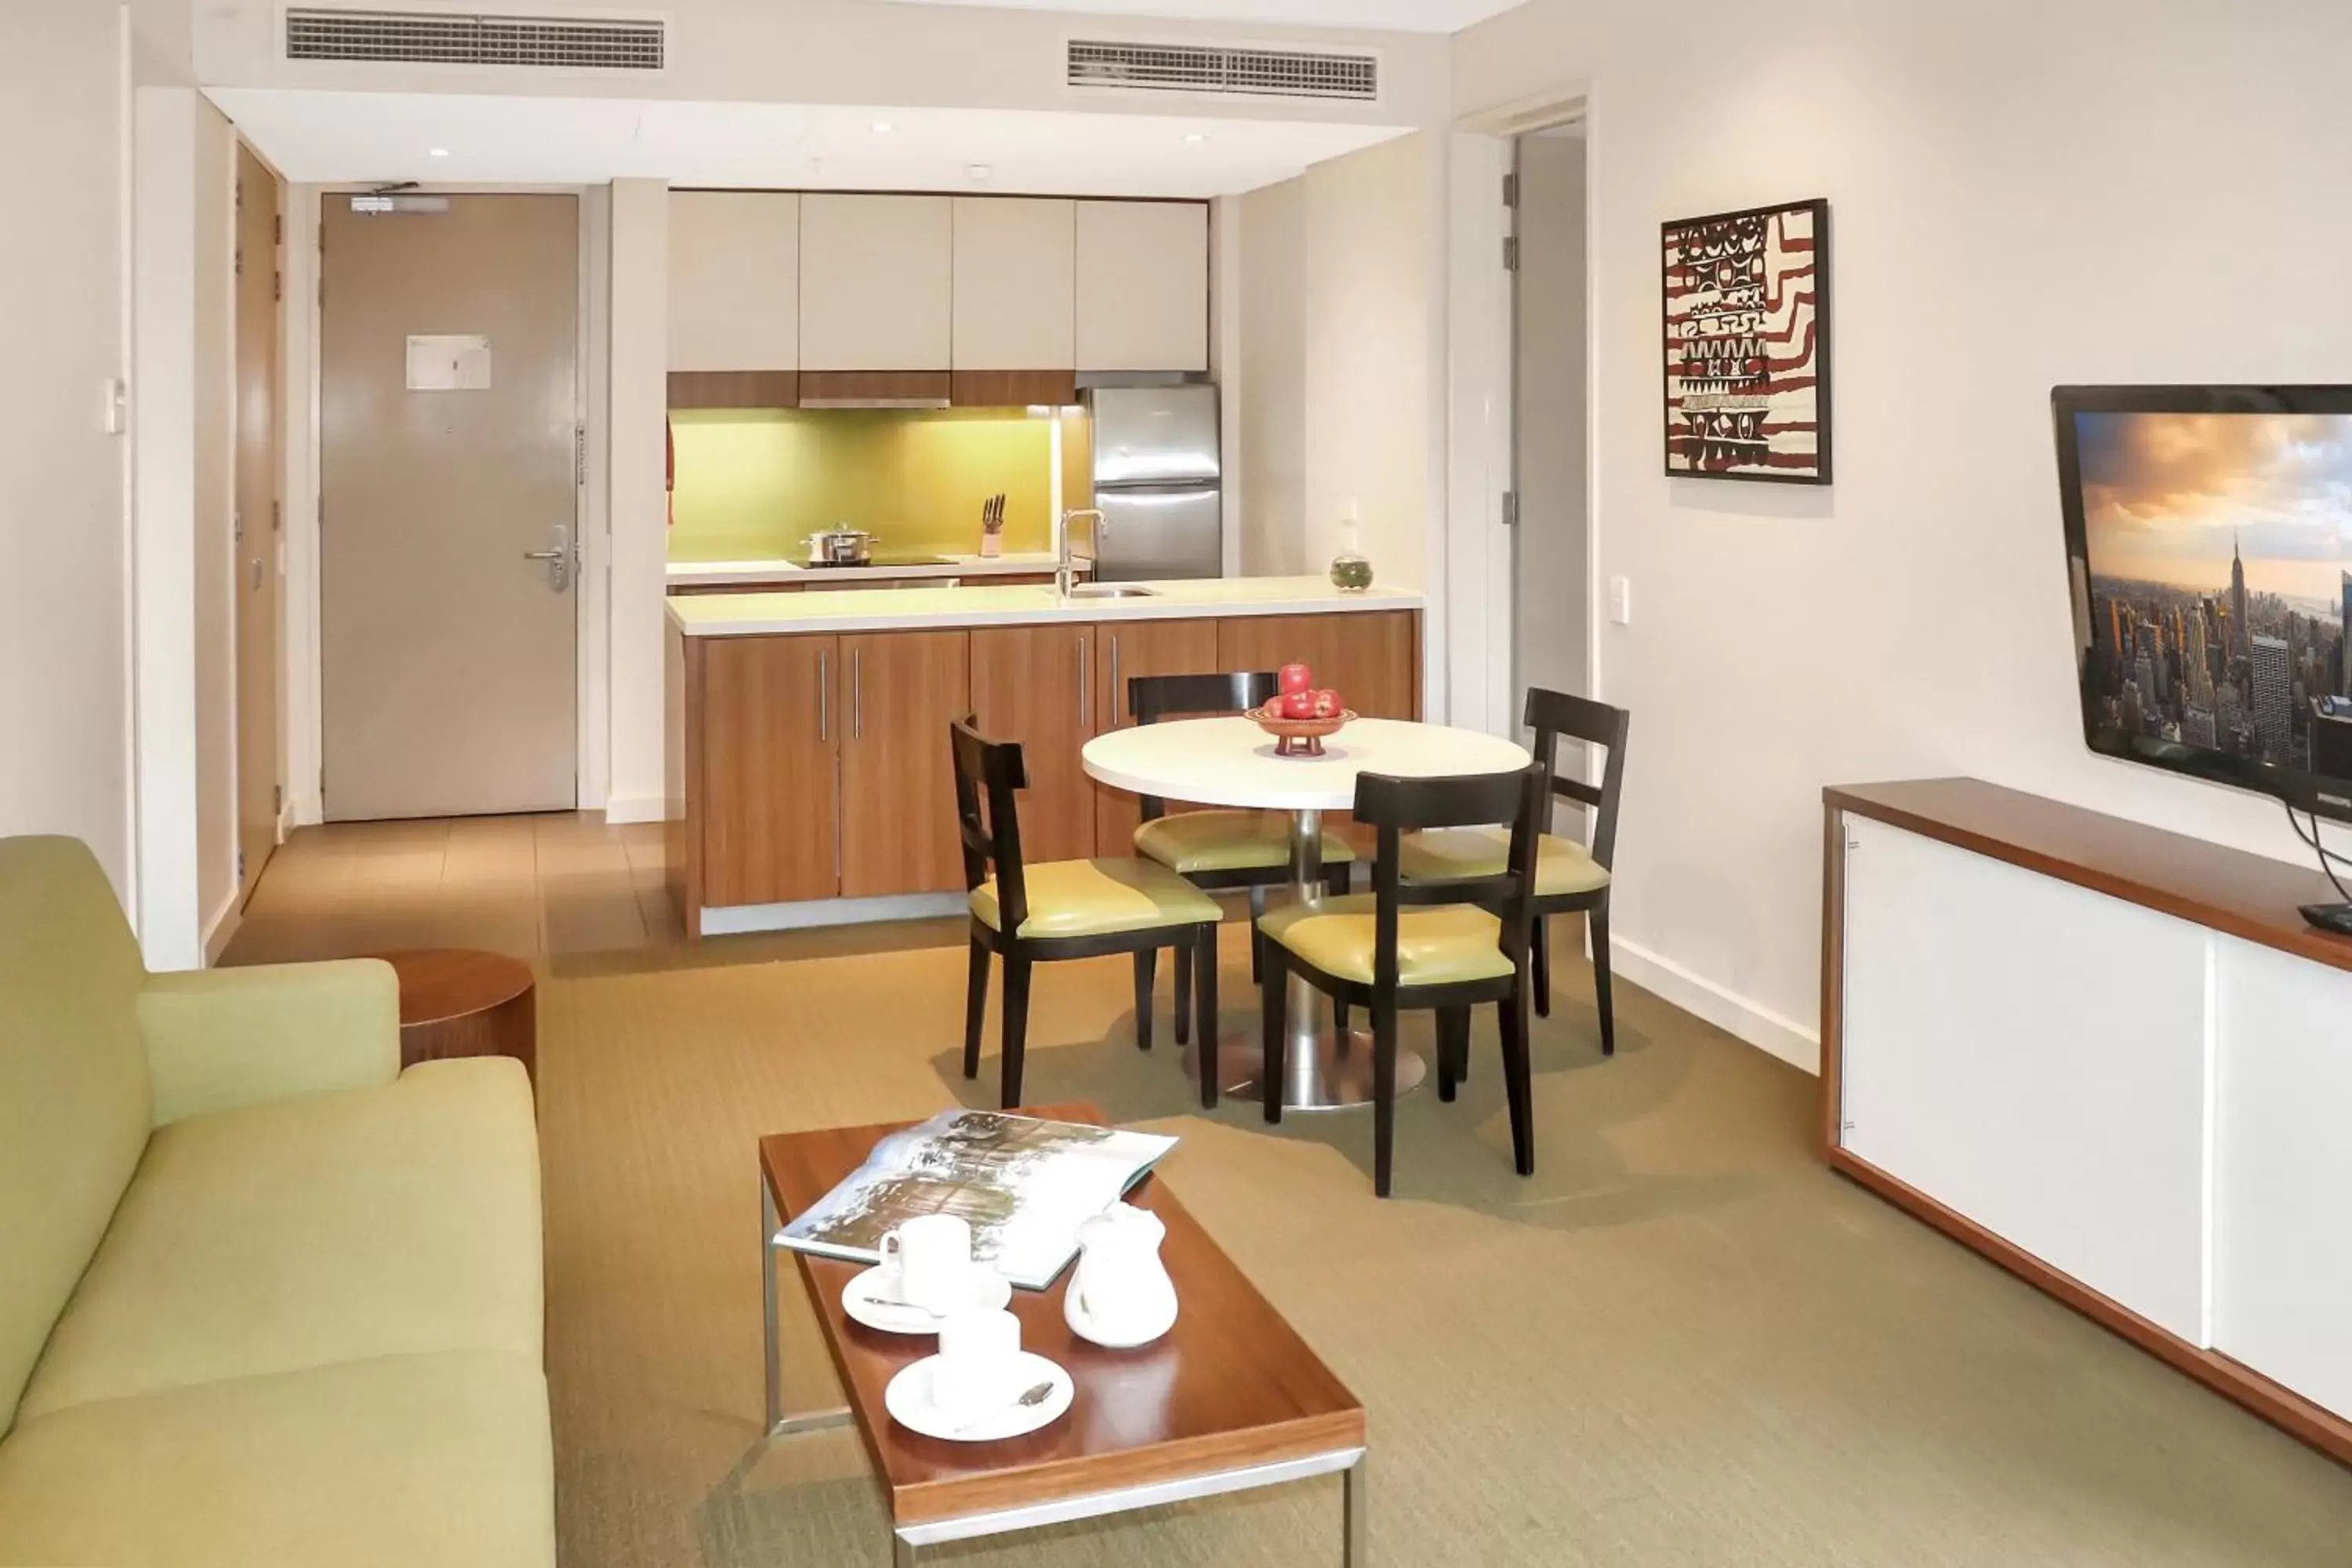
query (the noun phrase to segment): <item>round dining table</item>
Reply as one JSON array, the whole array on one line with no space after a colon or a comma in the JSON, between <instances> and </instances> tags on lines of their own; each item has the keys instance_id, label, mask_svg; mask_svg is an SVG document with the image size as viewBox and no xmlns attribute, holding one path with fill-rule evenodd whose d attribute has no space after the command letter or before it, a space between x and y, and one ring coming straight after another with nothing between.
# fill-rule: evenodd
<instances>
[{"instance_id":1,"label":"round dining table","mask_svg":"<svg viewBox=\"0 0 2352 1568\"><path fill-rule=\"evenodd\" d=\"M1159 722L1108 731L1085 743L1081 755L1086 773L1106 784L1176 803L1289 812L1289 897L1309 904L1322 903L1322 813L1351 807L1359 773L1423 777L1516 771L1530 763L1530 752L1512 741L1478 731L1416 721L1358 719L1324 742L1321 755L1277 755L1276 740L1247 717L1234 715ZM1369 1029L1337 1030L1328 1000L1301 976L1291 974L1286 1005L1288 1039L1283 1103L1298 1110L1335 1110L1367 1103L1371 1099L1372 1049ZM1219 1034L1220 1089L1239 1091L1255 1086L1264 1051L1256 1029ZM1394 1087L1400 1094L1418 1085L1426 1068L1418 1054L1400 1049Z\"/></svg>"}]
</instances>

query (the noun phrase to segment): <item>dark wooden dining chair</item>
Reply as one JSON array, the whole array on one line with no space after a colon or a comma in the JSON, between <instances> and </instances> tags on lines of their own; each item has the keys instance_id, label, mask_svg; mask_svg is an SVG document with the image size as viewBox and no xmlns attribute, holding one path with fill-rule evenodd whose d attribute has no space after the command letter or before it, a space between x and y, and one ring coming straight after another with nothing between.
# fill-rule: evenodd
<instances>
[{"instance_id":1,"label":"dark wooden dining chair","mask_svg":"<svg viewBox=\"0 0 2352 1568\"><path fill-rule=\"evenodd\" d=\"M950 725L961 850L971 915L963 1076L977 1079L992 952L1003 959L1000 1103L1010 1110L1021 1102L1032 964L1128 952L1134 958L1137 1044L1150 1049L1153 961L1163 945L1206 955L1197 965L1201 1016L1216 1016L1214 937L1223 912L1213 899L1165 867L1137 858L1104 858L1026 864L1023 859L1016 795L1028 785L1021 744L983 738L970 715ZM1207 1108L1217 1104L1213 1030L1202 1047L1202 1099Z\"/></svg>"},{"instance_id":2,"label":"dark wooden dining chair","mask_svg":"<svg viewBox=\"0 0 2352 1568\"><path fill-rule=\"evenodd\" d=\"M1168 815L1161 796L1139 795L1142 820L1132 837L1136 852L1171 868L1206 891L1247 889L1252 917L1252 974L1257 980L1262 972L1255 921L1265 914L1266 889L1289 883L1291 823L1287 813L1214 807ZM1128 709L1139 724L1150 724L1169 717L1237 713L1262 705L1280 689L1276 671L1135 676L1128 680ZM1326 887L1334 896L1346 892L1356 851L1343 837L1326 830L1321 848ZM1176 1042L1187 1042L1190 953L1181 946L1176 951Z\"/></svg>"},{"instance_id":3,"label":"dark wooden dining chair","mask_svg":"<svg viewBox=\"0 0 2352 1568\"><path fill-rule=\"evenodd\" d=\"M1613 855L1630 717L1628 710L1553 690L1529 688L1523 721L1535 732L1535 764L1544 772L1547 794L1535 875L1532 957L1534 1010L1544 1017L1550 1012L1550 972L1547 917L1581 911L1588 916L1593 959L1598 1020L1603 1055L1614 1055L1608 918ZM1499 826L1430 830L1406 837L1402 848L1403 873L1413 881L1436 881L1490 874L1502 866L1507 835ZM1564 738L1605 749L1601 782L1597 786L1560 773L1559 750ZM1551 799L1574 801L1591 812L1589 846L1549 831Z\"/></svg>"},{"instance_id":4,"label":"dark wooden dining chair","mask_svg":"<svg viewBox=\"0 0 2352 1568\"><path fill-rule=\"evenodd\" d=\"M1265 1120L1280 1121L1288 1033L1285 1011L1286 976L1295 972L1338 1003L1366 1006L1371 1014L1374 1042L1374 1188L1380 1197L1390 1194L1392 1155L1398 1017L1402 1009L1434 1010L1438 1021L1437 1071L1441 1099L1451 1100L1467 1059L1473 1006L1489 1001L1497 1005L1516 1169L1531 1174L1534 1156L1528 1011L1532 868L1544 781L1539 764L1508 773L1429 778L1359 774L1353 813L1377 832L1370 892L1276 910L1262 921L1267 968L1262 984L1265 1065L1261 1075ZM1501 868L1441 885L1407 882L1402 875L1402 840L1406 832L1510 822Z\"/></svg>"}]
</instances>

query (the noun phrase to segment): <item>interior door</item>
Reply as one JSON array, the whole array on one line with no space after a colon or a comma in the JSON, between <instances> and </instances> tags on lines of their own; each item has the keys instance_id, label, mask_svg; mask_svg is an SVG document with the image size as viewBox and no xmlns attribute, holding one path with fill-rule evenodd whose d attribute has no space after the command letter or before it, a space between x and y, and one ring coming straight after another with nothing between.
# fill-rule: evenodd
<instances>
[{"instance_id":1,"label":"interior door","mask_svg":"<svg viewBox=\"0 0 2352 1568\"><path fill-rule=\"evenodd\" d=\"M235 566L236 806L240 903L252 893L277 841L282 785L278 689L280 626L279 558L282 521L278 488L279 447L279 189L277 176L240 142L237 163L235 310Z\"/></svg>"},{"instance_id":2,"label":"interior door","mask_svg":"<svg viewBox=\"0 0 2352 1568\"><path fill-rule=\"evenodd\" d=\"M321 663L325 816L339 820L571 809L576 803L576 647L579 227L576 197L552 195L472 195L401 199L394 212L354 210L355 197L328 195L321 212L320 401Z\"/></svg>"}]
</instances>

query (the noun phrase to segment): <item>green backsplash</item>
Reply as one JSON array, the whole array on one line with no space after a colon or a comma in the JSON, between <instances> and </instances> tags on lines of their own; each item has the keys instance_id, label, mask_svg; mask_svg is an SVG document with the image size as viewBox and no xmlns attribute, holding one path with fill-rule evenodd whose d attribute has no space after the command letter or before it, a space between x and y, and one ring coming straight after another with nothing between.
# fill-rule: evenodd
<instances>
[{"instance_id":1,"label":"green backsplash","mask_svg":"<svg viewBox=\"0 0 2352 1568\"><path fill-rule=\"evenodd\" d=\"M995 493L1006 494L1005 552L1041 551L1049 548L1051 422L1016 410L673 410L676 479L668 556L674 562L804 557L806 536L824 527L866 528L878 536L877 551L903 553L971 553L979 550L982 503Z\"/></svg>"}]
</instances>

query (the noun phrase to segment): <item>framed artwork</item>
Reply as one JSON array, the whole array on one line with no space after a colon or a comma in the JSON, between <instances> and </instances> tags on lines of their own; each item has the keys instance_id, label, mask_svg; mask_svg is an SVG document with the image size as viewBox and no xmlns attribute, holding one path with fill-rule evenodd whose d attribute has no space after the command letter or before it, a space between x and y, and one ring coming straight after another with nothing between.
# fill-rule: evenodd
<instances>
[{"instance_id":1,"label":"framed artwork","mask_svg":"<svg viewBox=\"0 0 2352 1568\"><path fill-rule=\"evenodd\" d=\"M1816 199L1662 224L1664 340L1664 472L1672 476L1825 485L1831 482L1828 203Z\"/></svg>"}]
</instances>

